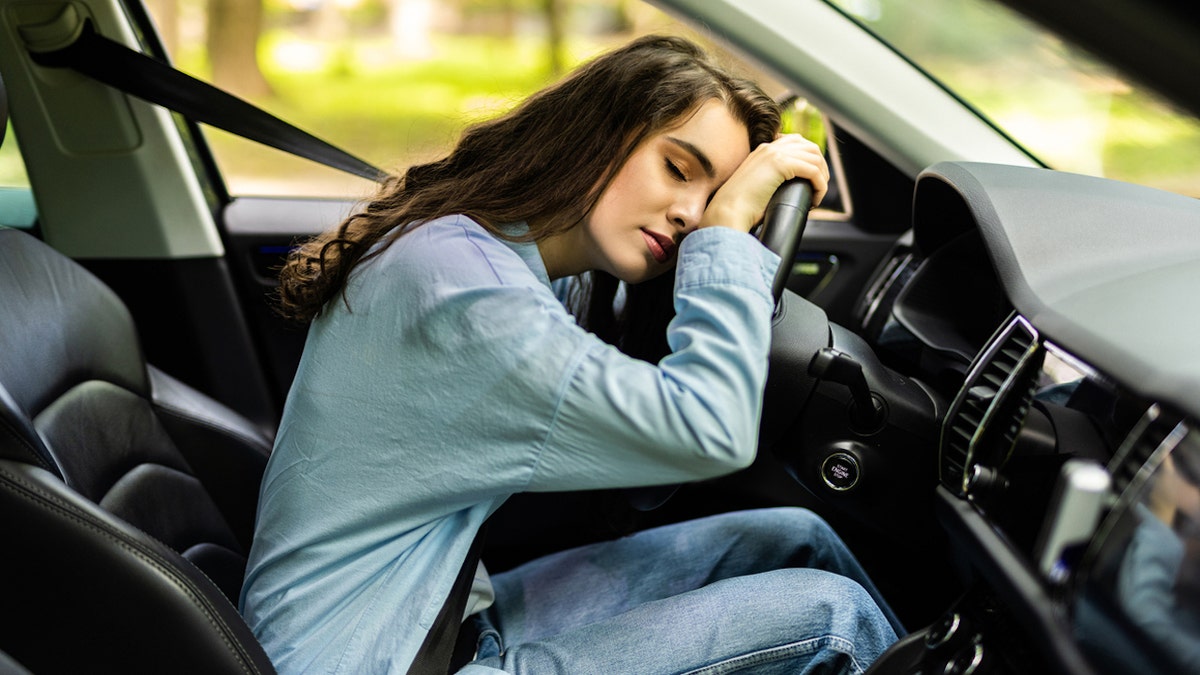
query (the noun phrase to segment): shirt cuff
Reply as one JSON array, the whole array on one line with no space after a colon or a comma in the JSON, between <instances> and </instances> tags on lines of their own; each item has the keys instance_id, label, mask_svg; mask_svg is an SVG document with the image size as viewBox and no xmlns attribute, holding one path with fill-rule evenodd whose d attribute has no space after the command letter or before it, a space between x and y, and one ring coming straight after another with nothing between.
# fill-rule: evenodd
<instances>
[{"instance_id":1,"label":"shirt cuff","mask_svg":"<svg viewBox=\"0 0 1200 675\"><path fill-rule=\"evenodd\" d=\"M754 236L731 228L715 226L702 228L692 232L685 237L680 246L675 282L677 288L716 284L733 284L760 291L770 298L774 277L780 263L780 257L768 249Z\"/></svg>"}]
</instances>

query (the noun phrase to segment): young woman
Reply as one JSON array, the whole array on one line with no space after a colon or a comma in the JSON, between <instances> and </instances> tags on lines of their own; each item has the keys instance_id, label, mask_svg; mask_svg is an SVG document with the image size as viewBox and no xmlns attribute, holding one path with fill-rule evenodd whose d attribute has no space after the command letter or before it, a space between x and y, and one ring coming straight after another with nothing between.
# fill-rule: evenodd
<instances>
[{"instance_id":1,"label":"young woman","mask_svg":"<svg viewBox=\"0 0 1200 675\"><path fill-rule=\"evenodd\" d=\"M298 249L281 275L283 308L293 317L313 322L261 490L256 534L241 600L243 613L282 673L406 672L435 619L482 523L513 493L662 485L722 475L746 466L754 457L770 335L771 281L779 260L748 234L777 186L793 177L809 179L819 201L827 185L827 166L815 145L797 136L777 137L779 110L757 87L720 71L693 43L651 36L600 57L500 118L472 128L447 158L411 169L335 230ZM798 672L807 668L861 670L894 639L899 628L858 564L824 523L805 510L783 509L730 514L653 530L543 558L490 579L480 568L465 615L479 648L464 672L588 673ZM581 328L551 283L589 273L594 283L574 300ZM675 311L652 312L644 291L665 276ZM615 303L613 279L627 283L628 292Z\"/></svg>"}]
</instances>

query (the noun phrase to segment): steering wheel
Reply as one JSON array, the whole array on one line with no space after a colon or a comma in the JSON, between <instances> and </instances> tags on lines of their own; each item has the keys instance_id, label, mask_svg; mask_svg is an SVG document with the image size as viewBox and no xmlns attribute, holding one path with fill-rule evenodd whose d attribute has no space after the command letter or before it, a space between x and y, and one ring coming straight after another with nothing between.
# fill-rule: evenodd
<instances>
[{"instance_id":1,"label":"steering wheel","mask_svg":"<svg viewBox=\"0 0 1200 675\"><path fill-rule=\"evenodd\" d=\"M811 183L803 179L793 179L784 182L776 191L768 203L758 237L768 249L780 256L781 262L773 281L772 292L777 309L792 270L794 258L808 220L808 214L812 204L813 190Z\"/></svg>"},{"instance_id":2,"label":"steering wheel","mask_svg":"<svg viewBox=\"0 0 1200 675\"><path fill-rule=\"evenodd\" d=\"M783 183L769 201L764 213L764 218L758 232L758 238L768 249L780 256L781 262L773 281L772 288L777 314L780 307L780 302L793 266L793 260L807 222L813 196L811 183L803 179L792 179ZM672 496L679 486L670 485L627 489L625 493L630 504L637 510L646 511L658 508ZM777 396L775 400L788 400L788 396ZM800 377L803 382L810 382L808 377ZM810 320L809 325L819 325ZM768 382L768 389L772 388Z\"/></svg>"},{"instance_id":3,"label":"steering wheel","mask_svg":"<svg viewBox=\"0 0 1200 675\"><path fill-rule=\"evenodd\" d=\"M775 305L770 362L760 423L760 448L773 447L791 427L797 415L797 405L807 400L817 380L808 373L809 364L817 350L829 345L829 324L824 310L796 294L784 299L784 292L794 266L793 262L806 225L813 197L813 189L809 180L793 179L783 183L768 202L758 234L759 240L770 250L780 256L781 262L773 280L772 288Z\"/></svg>"}]
</instances>

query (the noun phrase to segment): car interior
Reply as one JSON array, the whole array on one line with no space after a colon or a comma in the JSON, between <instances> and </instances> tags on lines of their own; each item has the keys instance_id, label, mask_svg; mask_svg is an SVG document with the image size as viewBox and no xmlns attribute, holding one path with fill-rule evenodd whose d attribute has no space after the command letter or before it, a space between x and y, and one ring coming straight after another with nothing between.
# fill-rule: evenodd
<instances>
[{"instance_id":1,"label":"car interior","mask_svg":"<svg viewBox=\"0 0 1200 675\"><path fill-rule=\"evenodd\" d=\"M130 314L115 293L82 267L24 232L0 229L4 261L0 269L0 302L5 319L0 330L3 358L0 394L5 439L1 457L6 534L6 607L20 609L20 621L6 608L5 647L16 643L43 656L28 661L36 672L84 671L99 663L113 670L133 657L138 669L183 672L271 672L271 665L235 609L251 537L259 483L272 440L242 416L145 362ZM54 645L63 634L88 637L68 650ZM139 635L131 652L130 635Z\"/></svg>"},{"instance_id":2,"label":"car interior","mask_svg":"<svg viewBox=\"0 0 1200 675\"><path fill-rule=\"evenodd\" d=\"M717 512L782 505L811 507L841 533L911 632L871 667L870 673L1177 673L1200 668L1200 366L1192 338L1199 329L1200 201L1149 187L1049 170L962 110L948 93L912 80L911 90L932 90L911 135L921 136L942 119L944 138L907 154L876 143L876 126L900 122L885 90L867 102L854 90L822 91L819 79L810 93L828 105L833 184L827 204L771 246L792 263L777 307L758 460L744 472L675 489L668 500L647 505L626 490L516 495L490 519L481 557L494 572L564 548ZM41 3L0 0L0 116L15 120L0 148L19 142L34 191L0 197L0 574L6 587L0 617L0 673L136 672L271 673L275 669L236 610L261 477L304 338L304 327L285 324L270 307L276 269L297 239L341 220L355 200L229 195L197 121L144 102L60 66L39 64L34 54L76 39L85 20L101 34L168 62L142 4L99 0ZM661 3L719 28L763 62L819 72L834 68L781 43L752 39L766 19L723 3ZM820 2L809 3L817 40L848 41L849 21ZM911 82L901 58L888 52L870 65L847 62L837 68L876 68L876 77ZM955 148L987 137L969 159ZM12 205L37 198L32 219Z\"/></svg>"}]
</instances>

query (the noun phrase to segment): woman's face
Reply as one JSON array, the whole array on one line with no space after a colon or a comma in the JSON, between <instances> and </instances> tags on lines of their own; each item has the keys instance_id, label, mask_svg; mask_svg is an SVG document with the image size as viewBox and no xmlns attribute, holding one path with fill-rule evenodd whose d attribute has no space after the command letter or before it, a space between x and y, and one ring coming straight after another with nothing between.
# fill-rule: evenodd
<instances>
[{"instance_id":1,"label":"woman's face","mask_svg":"<svg viewBox=\"0 0 1200 675\"><path fill-rule=\"evenodd\" d=\"M723 102L710 99L679 124L647 138L639 145L600 196L595 206L576 233L579 237L575 251L582 255L583 268L603 270L628 283L644 282L674 267L677 247L684 236L696 228L712 196L749 154L749 135L746 127L731 114Z\"/></svg>"}]
</instances>

